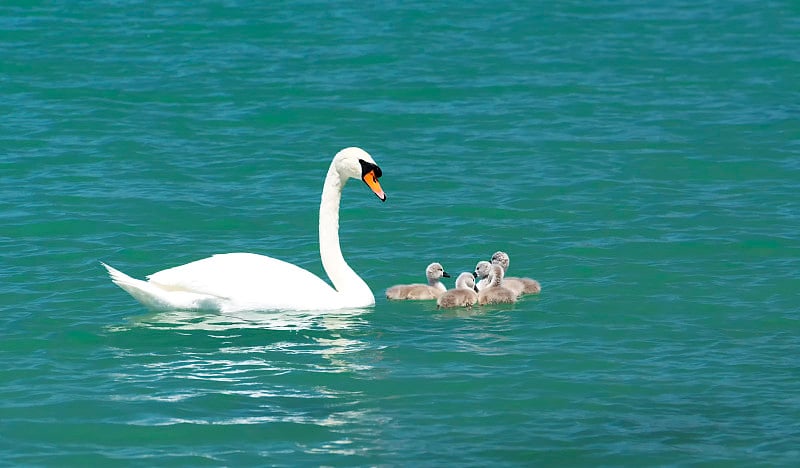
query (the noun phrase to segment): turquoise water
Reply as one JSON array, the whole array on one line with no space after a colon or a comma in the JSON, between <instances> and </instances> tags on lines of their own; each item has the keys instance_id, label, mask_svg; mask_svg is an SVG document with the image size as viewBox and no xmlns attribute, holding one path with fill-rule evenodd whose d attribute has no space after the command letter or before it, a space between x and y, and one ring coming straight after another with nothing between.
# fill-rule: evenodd
<instances>
[{"instance_id":1,"label":"turquoise water","mask_svg":"<svg viewBox=\"0 0 800 468\"><path fill-rule=\"evenodd\" d=\"M273 5L244 2L4 2L0 8L0 298L0 459L9 465L278 466L536 466L793 465L800 459L800 314L797 294L800 277L800 7L793 1L544 2L513 6L487 2L412 2L391 6L309 1ZM98 262L105 261L136 277L218 253L248 251L286 259L322 275L315 238L321 182L333 153L351 144L365 148L382 167L388 200L382 204L358 181L345 187L340 236L345 257L375 291L377 305L359 313L151 314L109 281ZM388 302L381 294L391 284L420 281L426 264L439 260L454 276L500 248L511 254L511 274L539 279L544 292L511 306L441 312L431 303Z\"/></svg>"}]
</instances>

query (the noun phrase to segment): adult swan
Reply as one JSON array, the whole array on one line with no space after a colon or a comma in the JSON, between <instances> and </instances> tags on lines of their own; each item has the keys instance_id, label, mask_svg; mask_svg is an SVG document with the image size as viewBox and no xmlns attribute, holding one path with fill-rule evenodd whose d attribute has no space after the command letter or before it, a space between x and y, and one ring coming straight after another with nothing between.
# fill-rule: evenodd
<instances>
[{"instance_id":1,"label":"adult swan","mask_svg":"<svg viewBox=\"0 0 800 468\"><path fill-rule=\"evenodd\" d=\"M135 279L103 263L113 282L151 310L207 310L223 312L249 310L318 310L366 307L374 305L374 296L368 285L351 269L342 256L338 233L339 211L342 189L349 178L360 178L383 202L387 198L378 181L383 173L370 155L360 148L351 147L342 150L333 158L324 182L319 213L319 247L322 264L335 289L314 274L293 264L266 256L248 253L219 254L194 262L157 272L147 277L148 281Z\"/></svg>"}]
</instances>

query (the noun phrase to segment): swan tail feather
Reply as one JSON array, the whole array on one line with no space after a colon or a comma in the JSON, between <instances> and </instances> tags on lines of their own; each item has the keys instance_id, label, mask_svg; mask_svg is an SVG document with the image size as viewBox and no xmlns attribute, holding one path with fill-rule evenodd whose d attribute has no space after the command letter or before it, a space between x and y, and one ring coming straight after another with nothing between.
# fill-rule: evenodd
<instances>
[{"instance_id":1,"label":"swan tail feather","mask_svg":"<svg viewBox=\"0 0 800 468\"><path fill-rule=\"evenodd\" d=\"M100 262L102 266L106 269L111 279L115 284L118 282L131 282L139 281L114 268L103 262Z\"/></svg>"},{"instance_id":2,"label":"swan tail feather","mask_svg":"<svg viewBox=\"0 0 800 468\"><path fill-rule=\"evenodd\" d=\"M203 303L209 298L203 295L186 292L174 291L165 290L155 285L145 281L133 278L126 274L102 262L100 262L107 270L112 282L127 292L135 299L151 310L157 311L181 309L193 309L203 306Z\"/></svg>"}]
</instances>

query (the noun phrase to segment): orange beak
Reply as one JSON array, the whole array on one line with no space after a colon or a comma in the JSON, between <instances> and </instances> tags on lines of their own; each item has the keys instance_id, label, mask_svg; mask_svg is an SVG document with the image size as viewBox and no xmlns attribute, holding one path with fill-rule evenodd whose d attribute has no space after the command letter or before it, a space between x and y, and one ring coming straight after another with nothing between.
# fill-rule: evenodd
<instances>
[{"instance_id":1,"label":"orange beak","mask_svg":"<svg viewBox=\"0 0 800 468\"><path fill-rule=\"evenodd\" d=\"M364 175L363 180L367 185L382 201L386 201L386 195L382 189L379 182L374 170L373 170Z\"/></svg>"}]
</instances>

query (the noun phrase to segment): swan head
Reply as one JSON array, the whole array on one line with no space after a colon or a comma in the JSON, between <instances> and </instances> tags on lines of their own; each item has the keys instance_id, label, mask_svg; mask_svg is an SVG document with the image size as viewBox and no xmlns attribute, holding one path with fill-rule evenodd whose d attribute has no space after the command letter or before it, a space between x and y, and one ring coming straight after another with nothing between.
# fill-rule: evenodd
<instances>
[{"instance_id":1,"label":"swan head","mask_svg":"<svg viewBox=\"0 0 800 468\"><path fill-rule=\"evenodd\" d=\"M462 272L457 278L455 282L455 289L466 289L473 290L475 289L475 285L473 273L469 272Z\"/></svg>"},{"instance_id":2,"label":"swan head","mask_svg":"<svg viewBox=\"0 0 800 468\"><path fill-rule=\"evenodd\" d=\"M362 180L376 195L382 201L386 201L386 195L382 189L378 180L383 175L381 170L369 153L358 147L349 147L338 152L333 161L332 165L343 180L349 178L357 178Z\"/></svg>"},{"instance_id":3,"label":"swan head","mask_svg":"<svg viewBox=\"0 0 800 468\"><path fill-rule=\"evenodd\" d=\"M497 251L492 255L491 259L491 263L499 265L503 268L504 272L509 268L510 260L508 254L502 251Z\"/></svg>"},{"instance_id":4,"label":"swan head","mask_svg":"<svg viewBox=\"0 0 800 468\"><path fill-rule=\"evenodd\" d=\"M426 271L426 276L429 282L430 283L437 282L443 277L449 278L450 276L443 268L440 263L434 262L427 266Z\"/></svg>"},{"instance_id":5,"label":"swan head","mask_svg":"<svg viewBox=\"0 0 800 468\"><path fill-rule=\"evenodd\" d=\"M489 261L479 261L476 265L473 276L476 278L481 279L486 278L490 274L492 265Z\"/></svg>"}]
</instances>

